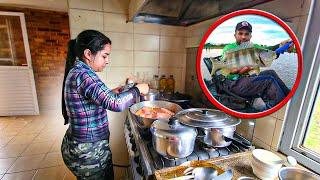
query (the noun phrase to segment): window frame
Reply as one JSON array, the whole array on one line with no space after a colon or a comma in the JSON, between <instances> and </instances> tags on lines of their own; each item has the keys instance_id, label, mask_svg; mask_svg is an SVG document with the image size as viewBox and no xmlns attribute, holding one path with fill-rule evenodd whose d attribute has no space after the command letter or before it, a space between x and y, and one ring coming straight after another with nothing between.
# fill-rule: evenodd
<instances>
[{"instance_id":1,"label":"window frame","mask_svg":"<svg viewBox=\"0 0 320 180\"><path fill-rule=\"evenodd\" d=\"M302 43L303 61L303 67L302 78L299 86L295 94L292 98L288 105L285 117L286 120L284 125L283 134L280 144L279 150L285 154L293 156L302 164L308 168L320 174L320 155L304 147L300 147L302 144L306 134L316 96L320 83L320 30L318 22L320 22L320 2L316 0L312 0L310 8L304 36Z\"/></svg>"}]
</instances>

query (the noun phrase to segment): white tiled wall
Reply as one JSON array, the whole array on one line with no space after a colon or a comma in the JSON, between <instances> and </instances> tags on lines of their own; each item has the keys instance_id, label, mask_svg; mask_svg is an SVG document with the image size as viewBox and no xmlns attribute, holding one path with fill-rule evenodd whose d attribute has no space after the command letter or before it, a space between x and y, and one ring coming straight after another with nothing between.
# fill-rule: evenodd
<instances>
[{"instance_id":1,"label":"white tiled wall","mask_svg":"<svg viewBox=\"0 0 320 180\"><path fill-rule=\"evenodd\" d=\"M133 23L131 22L126 23L127 16L124 14L106 13L104 13L103 20L104 30L106 31L117 32L121 32L132 33L133 31Z\"/></svg>"},{"instance_id":2,"label":"white tiled wall","mask_svg":"<svg viewBox=\"0 0 320 180\"><path fill-rule=\"evenodd\" d=\"M159 52L155 52L141 51L135 51L134 54L134 58L135 60L134 65L137 67L157 67L159 63Z\"/></svg>"},{"instance_id":3,"label":"white tiled wall","mask_svg":"<svg viewBox=\"0 0 320 180\"><path fill-rule=\"evenodd\" d=\"M69 9L69 14L71 33L75 33L71 30L76 29L82 29L80 30L87 29L95 29L101 31L103 30L103 12L91 11L87 10L73 9Z\"/></svg>"},{"instance_id":4,"label":"white tiled wall","mask_svg":"<svg viewBox=\"0 0 320 180\"><path fill-rule=\"evenodd\" d=\"M136 34L134 34L134 35L134 50L141 51L151 51L155 52L159 51L159 44L160 46L159 40L159 36L155 35Z\"/></svg>"},{"instance_id":5,"label":"white tiled wall","mask_svg":"<svg viewBox=\"0 0 320 180\"><path fill-rule=\"evenodd\" d=\"M104 31L104 35L105 34L111 39L112 43L112 50L133 50L133 34L129 33L118 32L114 32Z\"/></svg>"},{"instance_id":6,"label":"white tiled wall","mask_svg":"<svg viewBox=\"0 0 320 180\"><path fill-rule=\"evenodd\" d=\"M143 34L156 35L160 35L160 25L158 24L152 24L138 23L134 23L134 32L137 34Z\"/></svg>"},{"instance_id":7,"label":"white tiled wall","mask_svg":"<svg viewBox=\"0 0 320 180\"><path fill-rule=\"evenodd\" d=\"M102 11L103 6L102 5L102 0L89 0L91 1L83 0L69 0L69 8L73 8L89 10L98 10Z\"/></svg>"}]
</instances>

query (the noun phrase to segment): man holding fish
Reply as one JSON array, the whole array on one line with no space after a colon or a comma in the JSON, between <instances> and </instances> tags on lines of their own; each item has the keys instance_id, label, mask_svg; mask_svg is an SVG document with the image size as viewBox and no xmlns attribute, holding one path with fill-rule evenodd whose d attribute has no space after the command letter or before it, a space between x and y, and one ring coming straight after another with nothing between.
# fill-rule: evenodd
<instances>
[{"instance_id":1,"label":"man holding fish","mask_svg":"<svg viewBox=\"0 0 320 180\"><path fill-rule=\"evenodd\" d=\"M216 68L212 69L212 75L220 76L224 77L217 82L224 84L222 85L231 93L244 98L255 99L252 103L257 110L262 111L271 108L280 102L287 96L290 91L274 70L268 70L260 71L260 67L267 67L271 65L272 61L278 58L280 54L286 51L291 52L293 49L293 45L292 40L286 40L277 45L268 47L255 44L250 42L252 30L252 27L250 23L246 21L242 21L236 25L234 37L235 37L236 42L226 45L223 50L220 62L222 68ZM265 103L262 99L266 101Z\"/></svg>"}]
</instances>

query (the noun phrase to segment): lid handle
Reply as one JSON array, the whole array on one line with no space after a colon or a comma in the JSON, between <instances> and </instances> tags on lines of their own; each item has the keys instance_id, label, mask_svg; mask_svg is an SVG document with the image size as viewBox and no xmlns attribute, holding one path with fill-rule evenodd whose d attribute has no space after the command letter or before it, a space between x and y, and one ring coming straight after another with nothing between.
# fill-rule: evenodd
<instances>
[{"instance_id":1,"label":"lid handle","mask_svg":"<svg viewBox=\"0 0 320 180\"><path fill-rule=\"evenodd\" d=\"M168 124L170 125L168 126L173 126L174 127L178 125L179 123L178 118L173 116L173 117L170 118Z\"/></svg>"},{"instance_id":2,"label":"lid handle","mask_svg":"<svg viewBox=\"0 0 320 180\"><path fill-rule=\"evenodd\" d=\"M208 115L208 110L202 110L202 114L204 115Z\"/></svg>"}]
</instances>

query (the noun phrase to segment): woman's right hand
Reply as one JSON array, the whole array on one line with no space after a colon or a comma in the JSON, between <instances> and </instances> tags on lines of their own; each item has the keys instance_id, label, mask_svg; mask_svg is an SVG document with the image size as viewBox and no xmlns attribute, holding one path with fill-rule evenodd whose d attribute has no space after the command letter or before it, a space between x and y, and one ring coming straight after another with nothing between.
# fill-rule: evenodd
<instances>
[{"instance_id":1,"label":"woman's right hand","mask_svg":"<svg viewBox=\"0 0 320 180\"><path fill-rule=\"evenodd\" d=\"M141 94L148 94L149 90L149 85L145 83L140 83L142 84L137 84L136 86L139 90Z\"/></svg>"}]
</instances>

